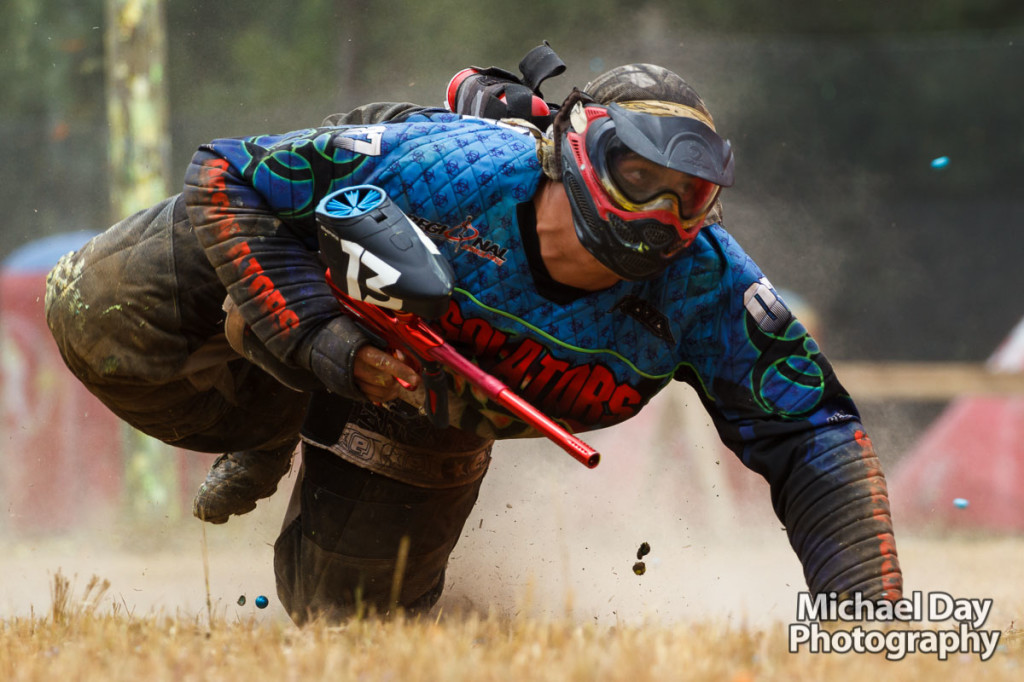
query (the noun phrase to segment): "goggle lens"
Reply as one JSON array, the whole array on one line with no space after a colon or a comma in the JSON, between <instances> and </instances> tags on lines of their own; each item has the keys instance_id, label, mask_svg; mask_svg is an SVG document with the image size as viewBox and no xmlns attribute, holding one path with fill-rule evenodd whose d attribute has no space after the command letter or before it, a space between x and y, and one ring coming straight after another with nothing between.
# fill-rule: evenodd
<instances>
[{"instance_id":1,"label":"goggle lens","mask_svg":"<svg viewBox=\"0 0 1024 682\"><path fill-rule=\"evenodd\" d=\"M658 210L667 210L677 215L683 225L704 216L711 208L721 188L710 181L659 165L641 156L627 147L620 141L616 139L610 142L605 158L605 172L600 173L601 179L609 193L623 209L635 212Z\"/></svg>"}]
</instances>

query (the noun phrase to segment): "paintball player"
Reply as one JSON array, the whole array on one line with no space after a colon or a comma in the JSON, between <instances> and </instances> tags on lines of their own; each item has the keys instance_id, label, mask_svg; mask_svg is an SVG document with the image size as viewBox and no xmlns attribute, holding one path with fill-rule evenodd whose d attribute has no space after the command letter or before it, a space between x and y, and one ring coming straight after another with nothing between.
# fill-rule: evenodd
<instances>
[{"instance_id":1,"label":"paintball player","mask_svg":"<svg viewBox=\"0 0 1024 682\"><path fill-rule=\"evenodd\" d=\"M318 258L314 209L326 194L346 186L377 185L429 238L455 271L455 289L447 312L433 323L453 347L575 433L627 421L673 379L695 386L724 443L771 485L771 498L812 591L897 600L902 588L884 477L854 405L816 344L750 258L720 224L719 192L733 183L733 153L700 97L682 78L661 66L634 64L613 69L569 96L545 131L521 119L497 121L398 104L328 121L331 126L213 142L199 148L186 174L184 193L125 221L61 261L49 279L47 317L68 365L112 409L139 429L178 446L231 453L216 462L196 501L196 515L214 523L245 512L276 488L302 431L302 464L274 554L279 597L297 623L317 614L340 620L360 603L387 610L402 540L408 543L399 605L411 610L430 608L444 589L445 566L477 497L495 439L537 435L526 426L452 377L450 428L435 428L417 405L418 374L341 313Z\"/></svg>"}]
</instances>

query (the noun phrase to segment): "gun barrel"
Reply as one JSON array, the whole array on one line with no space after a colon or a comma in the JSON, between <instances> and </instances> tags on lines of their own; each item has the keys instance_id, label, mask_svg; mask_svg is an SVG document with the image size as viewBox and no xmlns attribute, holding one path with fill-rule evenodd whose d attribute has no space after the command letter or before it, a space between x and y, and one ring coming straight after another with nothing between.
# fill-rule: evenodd
<instances>
[{"instance_id":1,"label":"gun barrel","mask_svg":"<svg viewBox=\"0 0 1024 682\"><path fill-rule=\"evenodd\" d=\"M560 426L546 415L539 411L518 395L506 387L496 398L498 402L520 416L554 442L574 458L589 468L595 468L600 463L600 453L592 447Z\"/></svg>"},{"instance_id":2,"label":"gun barrel","mask_svg":"<svg viewBox=\"0 0 1024 682\"><path fill-rule=\"evenodd\" d=\"M600 453L582 440L567 431L549 417L514 392L498 379L485 372L465 358L446 342L430 349L431 355L438 361L448 366L484 391L486 395L514 413L558 445L575 459L589 468L595 468L600 463Z\"/></svg>"}]
</instances>

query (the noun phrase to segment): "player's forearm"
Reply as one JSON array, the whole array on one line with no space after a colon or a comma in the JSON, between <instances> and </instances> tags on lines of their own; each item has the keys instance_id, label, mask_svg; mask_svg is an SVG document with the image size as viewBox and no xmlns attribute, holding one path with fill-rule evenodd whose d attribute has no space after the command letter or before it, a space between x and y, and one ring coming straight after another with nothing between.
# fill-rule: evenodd
<instances>
[{"instance_id":1,"label":"player's forearm","mask_svg":"<svg viewBox=\"0 0 1024 682\"><path fill-rule=\"evenodd\" d=\"M802 563L808 587L814 593L836 593L843 597L857 592L870 599L899 599L902 595L902 578L897 555L886 484L879 460L866 434L855 424L847 424L844 429L847 439L818 438L795 463L779 490L773 490L776 511L785 524L792 545Z\"/></svg>"},{"instance_id":2,"label":"player's forearm","mask_svg":"<svg viewBox=\"0 0 1024 682\"><path fill-rule=\"evenodd\" d=\"M308 248L297 234L273 213L260 193L243 180L228 162L213 151L205 148L197 152L186 176L184 195L189 218L209 260L243 316L258 337L275 356L289 362L304 338L341 313L326 283L315 251Z\"/></svg>"}]
</instances>

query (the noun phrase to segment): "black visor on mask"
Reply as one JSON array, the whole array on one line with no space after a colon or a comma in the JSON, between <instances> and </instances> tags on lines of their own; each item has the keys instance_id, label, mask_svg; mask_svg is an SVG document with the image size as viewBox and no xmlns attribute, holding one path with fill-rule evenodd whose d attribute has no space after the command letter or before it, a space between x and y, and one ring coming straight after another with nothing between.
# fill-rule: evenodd
<instances>
[{"instance_id":1,"label":"black visor on mask","mask_svg":"<svg viewBox=\"0 0 1024 682\"><path fill-rule=\"evenodd\" d=\"M615 125L615 132L621 142L638 154L662 166L701 178L723 187L730 187L733 183L733 156L730 143L719 136L710 126L696 119L680 116L659 116L625 108L616 104L610 104L607 111Z\"/></svg>"}]
</instances>

